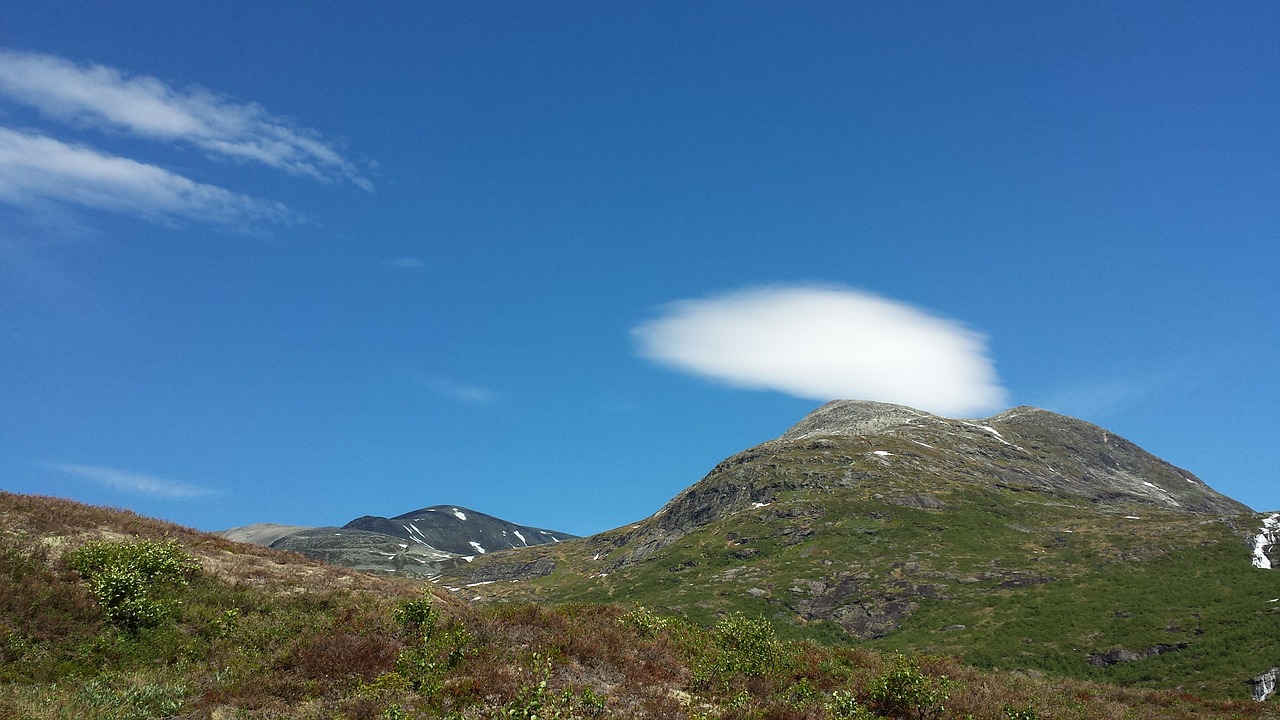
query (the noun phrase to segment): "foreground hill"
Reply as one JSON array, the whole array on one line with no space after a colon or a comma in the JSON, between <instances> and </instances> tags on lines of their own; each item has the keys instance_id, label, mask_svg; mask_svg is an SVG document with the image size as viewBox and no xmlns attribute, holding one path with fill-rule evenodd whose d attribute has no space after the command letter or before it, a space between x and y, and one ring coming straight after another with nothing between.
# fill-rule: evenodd
<instances>
[{"instance_id":1,"label":"foreground hill","mask_svg":"<svg viewBox=\"0 0 1280 720\"><path fill-rule=\"evenodd\" d=\"M727 611L772 618L791 637L816 637L868 647L959 656L976 665L1157 688L1182 688L1221 697L1250 697L1280 663L1280 573L1261 568L1279 559L1272 539L1259 540L1265 518L1113 433L1076 419L1033 408L1016 408L983 420L954 420L891 404L844 401L824 405L779 438L730 457L652 516L634 525L581 540L490 557L447 571L440 581L462 595L565 601L631 600L706 622Z\"/></svg>"},{"instance_id":2,"label":"foreground hill","mask_svg":"<svg viewBox=\"0 0 1280 720\"><path fill-rule=\"evenodd\" d=\"M567 533L521 525L459 506L437 505L388 518L377 516L362 516L340 527L310 527L263 523L229 529L218 534L228 539L297 552L312 558L366 572L419 578L435 576L445 569L491 551L526 547L576 538Z\"/></svg>"},{"instance_id":3,"label":"foreground hill","mask_svg":"<svg viewBox=\"0 0 1280 720\"><path fill-rule=\"evenodd\" d=\"M595 605L466 604L425 591L399 578L371 576L126 513L61 500L0 492L0 718L208 719L543 718L759 718L829 720L881 718L975 718L979 720L1277 718L1276 703L1211 701L1187 693L1145 691L1024 675L981 672L946 658L885 655L858 649L777 640L769 623L730 613L705 626L627 606ZM121 609L119 592L134 593L132 609L160 608L156 615L105 612ZM130 582L139 572L152 578L144 585Z\"/></svg>"}]
</instances>

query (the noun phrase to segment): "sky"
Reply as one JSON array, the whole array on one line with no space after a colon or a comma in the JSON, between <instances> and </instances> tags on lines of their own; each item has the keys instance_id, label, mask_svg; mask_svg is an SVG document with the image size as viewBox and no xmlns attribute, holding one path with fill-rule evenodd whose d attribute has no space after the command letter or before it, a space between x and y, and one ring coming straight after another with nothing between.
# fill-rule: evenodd
<instances>
[{"instance_id":1,"label":"sky","mask_svg":"<svg viewBox=\"0 0 1280 720\"><path fill-rule=\"evenodd\" d=\"M1280 510L1280 361L1280 5L1270 2L534 2L269 3L80 2L13 0L0 6L0 489L119 507L210 531L258 522L325 526L449 503L535 526L588 535L646 517L729 455L777 436L828 399L897 402L951 417L986 417L1010 406L1035 404L1115 431L1259 511Z\"/></svg>"}]
</instances>

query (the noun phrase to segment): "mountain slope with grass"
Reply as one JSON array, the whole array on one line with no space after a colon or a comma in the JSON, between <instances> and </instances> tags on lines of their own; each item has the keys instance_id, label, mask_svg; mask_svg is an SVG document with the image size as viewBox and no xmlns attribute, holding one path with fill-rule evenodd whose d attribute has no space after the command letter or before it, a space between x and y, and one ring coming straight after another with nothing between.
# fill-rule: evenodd
<instances>
[{"instance_id":1,"label":"mountain slope with grass","mask_svg":"<svg viewBox=\"0 0 1280 720\"><path fill-rule=\"evenodd\" d=\"M1105 429L1055 413L1022 406L983 420L957 420L881 403L841 401L821 407L779 438L730 457L654 515L634 525L572 542L487 557L447 571L438 581L465 597L534 599L544 601L634 601L706 622L728 611L770 618L786 636L817 638L877 649L951 655L987 667L1154 688L1180 688L1219 697L1250 697L1250 681L1280 664L1280 575L1256 566L1264 517L1211 489L1204 482Z\"/></svg>"},{"instance_id":2,"label":"mountain slope with grass","mask_svg":"<svg viewBox=\"0 0 1280 720\"><path fill-rule=\"evenodd\" d=\"M1138 690L1030 675L980 671L946 657L897 654L782 639L767 619L729 612L705 624L627 604L463 603L420 583L358 573L291 553L245 544L127 513L57 499L0 493L0 717L39 720L98 718L113 720L188 719L389 720L403 718L607 718L833 720L972 718L979 720L1277 718L1276 702L1206 700L1184 692Z\"/></svg>"}]
</instances>

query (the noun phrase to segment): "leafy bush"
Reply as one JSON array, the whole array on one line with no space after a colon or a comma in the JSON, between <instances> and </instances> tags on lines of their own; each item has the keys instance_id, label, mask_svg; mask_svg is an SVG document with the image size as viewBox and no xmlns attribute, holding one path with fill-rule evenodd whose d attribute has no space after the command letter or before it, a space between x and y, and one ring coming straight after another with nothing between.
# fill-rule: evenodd
<instances>
[{"instance_id":1,"label":"leafy bush","mask_svg":"<svg viewBox=\"0 0 1280 720\"><path fill-rule=\"evenodd\" d=\"M860 704L853 693L845 690L834 690L826 704L826 708L834 720L873 720L876 716Z\"/></svg>"},{"instance_id":2,"label":"leafy bush","mask_svg":"<svg viewBox=\"0 0 1280 720\"><path fill-rule=\"evenodd\" d=\"M934 678L924 674L916 662L902 655L896 655L891 668L873 682L869 692L869 699L878 712L896 717L911 718L915 720L930 720L943 716L945 702L949 699L952 682L945 677Z\"/></svg>"},{"instance_id":3,"label":"leafy bush","mask_svg":"<svg viewBox=\"0 0 1280 720\"><path fill-rule=\"evenodd\" d=\"M434 596L424 591L419 597L401 601L393 611L393 619L399 624L409 630L425 635L429 635L435 621L433 611Z\"/></svg>"},{"instance_id":4,"label":"leafy bush","mask_svg":"<svg viewBox=\"0 0 1280 720\"><path fill-rule=\"evenodd\" d=\"M779 658L779 646L773 626L767 620L749 618L740 613L732 613L721 618L716 624L715 635L718 646L724 652L728 670L751 676L764 674L775 665Z\"/></svg>"},{"instance_id":5,"label":"leafy bush","mask_svg":"<svg viewBox=\"0 0 1280 720\"><path fill-rule=\"evenodd\" d=\"M168 596L173 589L188 584L201 570L200 564L181 550L175 541L138 540L133 542L91 541L68 555L66 564L89 581L91 591L98 603L106 622L127 631L156 626L170 616L177 601Z\"/></svg>"}]
</instances>

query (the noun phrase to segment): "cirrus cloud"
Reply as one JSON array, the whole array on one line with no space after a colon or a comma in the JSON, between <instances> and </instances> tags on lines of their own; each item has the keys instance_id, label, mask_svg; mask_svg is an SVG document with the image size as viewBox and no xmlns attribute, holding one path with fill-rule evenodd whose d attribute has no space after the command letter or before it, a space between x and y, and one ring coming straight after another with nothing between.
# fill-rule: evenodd
<instances>
[{"instance_id":1,"label":"cirrus cloud","mask_svg":"<svg viewBox=\"0 0 1280 720\"><path fill-rule=\"evenodd\" d=\"M292 174L329 182L343 178L369 191L373 187L354 163L346 159L333 141L327 140L314 130L297 127L285 119L272 116L258 104L238 102L199 87L177 89L154 77L127 74L119 70L99 65L82 66L57 56L0 49L0 94L32 107L46 116L62 121L121 130L149 140L194 145L212 155L239 161L252 161Z\"/></svg>"},{"instance_id":2,"label":"cirrus cloud","mask_svg":"<svg viewBox=\"0 0 1280 720\"><path fill-rule=\"evenodd\" d=\"M191 500L215 496L217 492L208 488L123 470L105 467L76 464L50 464L49 468L127 493L164 499Z\"/></svg>"},{"instance_id":3,"label":"cirrus cloud","mask_svg":"<svg viewBox=\"0 0 1280 720\"><path fill-rule=\"evenodd\" d=\"M944 415L961 416L999 408L1006 396L987 351L985 337L952 320L938 317L911 306L865 292L835 287L793 286L750 289L716 297L678 301L662 307L659 317L632 329L643 357L669 367L742 388L777 391L812 400L861 399L903 404Z\"/></svg>"},{"instance_id":4,"label":"cirrus cloud","mask_svg":"<svg viewBox=\"0 0 1280 720\"><path fill-rule=\"evenodd\" d=\"M216 186L196 182L160 167L66 143L46 136L19 132L0 127L0 199L23 206L51 200L96 209L137 215L152 220L188 219L234 226L243 226L263 221L275 224L292 224L301 219L279 203L257 199Z\"/></svg>"}]
</instances>

